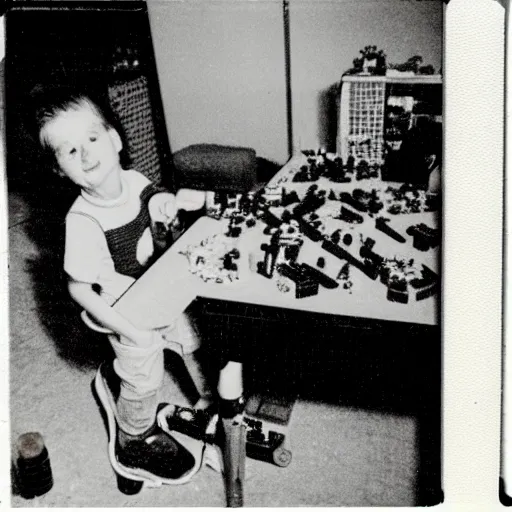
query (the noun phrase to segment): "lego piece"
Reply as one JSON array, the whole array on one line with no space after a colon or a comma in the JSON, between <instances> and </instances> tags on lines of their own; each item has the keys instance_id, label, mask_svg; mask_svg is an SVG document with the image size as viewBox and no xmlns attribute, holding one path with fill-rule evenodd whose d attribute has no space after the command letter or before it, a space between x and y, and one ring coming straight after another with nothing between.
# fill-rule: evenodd
<instances>
[{"instance_id":1,"label":"lego piece","mask_svg":"<svg viewBox=\"0 0 512 512\"><path fill-rule=\"evenodd\" d=\"M208 432L210 424L214 419L214 414L212 409L199 410L175 405L173 412L165 417L169 430L179 432L199 440L206 440L210 435Z\"/></svg>"},{"instance_id":2,"label":"lego piece","mask_svg":"<svg viewBox=\"0 0 512 512\"><path fill-rule=\"evenodd\" d=\"M309 223L305 221L300 217L297 222L300 230L302 233L313 241L318 241L323 239L324 235L317 229Z\"/></svg>"},{"instance_id":3,"label":"lego piece","mask_svg":"<svg viewBox=\"0 0 512 512\"><path fill-rule=\"evenodd\" d=\"M440 239L440 230L432 228L422 223L417 226L417 233L421 234L428 242L430 247L433 248L439 245Z\"/></svg>"},{"instance_id":4,"label":"lego piece","mask_svg":"<svg viewBox=\"0 0 512 512\"><path fill-rule=\"evenodd\" d=\"M364 242L364 246L371 250L375 245L376 241L370 237L367 237Z\"/></svg>"},{"instance_id":5,"label":"lego piece","mask_svg":"<svg viewBox=\"0 0 512 512\"><path fill-rule=\"evenodd\" d=\"M265 277L270 278L273 276L275 268L276 263L277 255L279 251L279 246L274 242L272 240L270 244L261 244L261 250L265 252L263 262L257 262L257 272Z\"/></svg>"},{"instance_id":6,"label":"lego piece","mask_svg":"<svg viewBox=\"0 0 512 512\"><path fill-rule=\"evenodd\" d=\"M358 259L351 254L342 247L336 244L331 241L326 239L322 244L322 248L340 259L345 259L349 263L356 267L371 279L373 280L377 279L379 272L378 268L376 264L370 261L363 262Z\"/></svg>"},{"instance_id":7,"label":"lego piece","mask_svg":"<svg viewBox=\"0 0 512 512\"><path fill-rule=\"evenodd\" d=\"M226 236L230 237L235 238L239 237L241 233L241 227L230 226L227 231Z\"/></svg>"},{"instance_id":8,"label":"lego piece","mask_svg":"<svg viewBox=\"0 0 512 512\"><path fill-rule=\"evenodd\" d=\"M319 285L318 282L312 279L298 266L292 263L285 264L281 263L276 268L279 273L285 277L289 278L295 285L295 298L302 298L318 294Z\"/></svg>"},{"instance_id":9,"label":"lego piece","mask_svg":"<svg viewBox=\"0 0 512 512\"><path fill-rule=\"evenodd\" d=\"M402 235L396 231L391 227L390 227L388 223L390 219L382 217L378 217L375 223L376 229L387 235L393 239L400 243L405 243L406 239Z\"/></svg>"},{"instance_id":10,"label":"lego piece","mask_svg":"<svg viewBox=\"0 0 512 512\"><path fill-rule=\"evenodd\" d=\"M414 238L413 239L413 247L418 250L424 252L429 251L430 247L429 241L419 234L415 234Z\"/></svg>"},{"instance_id":11,"label":"lego piece","mask_svg":"<svg viewBox=\"0 0 512 512\"><path fill-rule=\"evenodd\" d=\"M279 227L282 223L281 219L280 219L267 209L266 208L263 212L261 217L264 222L269 226L274 227Z\"/></svg>"},{"instance_id":12,"label":"lego piece","mask_svg":"<svg viewBox=\"0 0 512 512\"><path fill-rule=\"evenodd\" d=\"M418 301L426 299L436 294L438 289L437 283L436 283L431 286L423 289L417 292L416 295L416 300Z\"/></svg>"},{"instance_id":13,"label":"lego piece","mask_svg":"<svg viewBox=\"0 0 512 512\"><path fill-rule=\"evenodd\" d=\"M285 259L291 261L296 261L299 255L301 244L293 244L295 245L290 245L285 247L284 254Z\"/></svg>"},{"instance_id":14,"label":"lego piece","mask_svg":"<svg viewBox=\"0 0 512 512\"><path fill-rule=\"evenodd\" d=\"M338 287L340 285L336 281L328 276L324 273L317 269L305 263L301 263L301 267L311 278L316 280L322 286L328 289L333 289Z\"/></svg>"},{"instance_id":15,"label":"lego piece","mask_svg":"<svg viewBox=\"0 0 512 512\"><path fill-rule=\"evenodd\" d=\"M349 205L353 208L360 212L366 213L368 212L368 208L366 204L362 201L355 199L350 193L346 192L342 192L340 196L341 203L345 203Z\"/></svg>"},{"instance_id":16,"label":"lego piece","mask_svg":"<svg viewBox=\"0 0 512 512\"><path fill-rule=\"evenodd\" d=\"M264 199L266 206L280 206L282 199L282 189L277 187L269 187L264 190L261 197Z\"/></svg>"},{"instance_id":17,"label":"lego piece","mask_svg":"<svg viewBox=\"0 0 512 512\"><path fill-rule=\"evenodd\" d=\"M388 282L387 300L394 302L406 304L408 303L409 296L407 288L407 282L404 280L395 280L395 279Z\"/></svg>"},{"instance_id":18,"label":"lego piece","mask_svg":"<svg viewBox=\"0 0 512 512\"><path fill-rule=\"evenodd\" d=\"M360 249L360 256L366 260L369 260L377 266L381 266L384 261L384 258L380 255L376 253L366 246L363 245Z\"/></svg>"},{"instance_id":19,"label":"lego piece","mask_svg":"<svg viewBox=\"0 0 512 512\"><path fill-rule=\"evenodd\" d=\"M273 431L269 431L267 436L262 430L262 422L253 420L249 418L243 418L247 425L246 444L246 453L247 457L264 462L272 463L281 467L285 467L289 465L291 461L291 452L283 447L285 438L284 434Z\"/></svg>"},{"instance_id":20,"label":"lego piece","mask_svg":"<svg viewBox=\"0 0 512 512\"><path fill-rule=\"evenodd\" d=\"M417 289L421 289L425 287L430 286L438 282L438 275L428 267L425 265L423 265L422 273L422 277L411 280L410 284L413 288Z\"/></svg>"},{"instance_id":21,"label":"lego piece","mask_svg":"<svg viewBox=\"0 0 512 512\"><path fill-rule=\"evenodd\" d=\"M296 191L292 190L292 191L288 193L283 189L281 204L283 206L287 206L291 204L297 203L301 202L298 196Z\"/></svg>"},{"instance_id":22,"label":"lego piece","mask_svg":"<svg viewBox=\"0 0 512 512\"><path fill-rule=\"evenodd\" d=\"M296 291L295 295L297 299L304 298L317 295L319 290L319 286L318 283L311 280L304 280L296 283Z\"/></svg>"},{"instance_id":23,"label":"lego piece","mask_svg":"<svg viewBox=\"0 0 512 512\"><path fill-rule=\"evenodd\" d=\"M422 223L420 224L411 226L407 229L406 233L413 237L413 247L421 251L427 251L431 248L438 246L440 241L440 230L428 227L428 226Z\"/></svg>"},{"instance_id":24,"label":"lego piece","mask_svg":"<svg viewBox=\"0 0 512 512\"><path fill-rule=\"evenodd\" d=\"M341 209L340 216L339 218L344 221L350 223L356 223L360 224L364 221L363 217L359 214L342 206Z\"/></svg>"},{"instance_id":25,"label":"lego piece","mask_svg":"<svg viewBox=\"0 0 512 512\"><path fill-rule=\"evenodd\" d=\"M356 258L346 251L346 250L330 240L325 239L322 243L322 248L340 259L346 259L349 263L353 263Z\"/></svg>"}]
</instances>

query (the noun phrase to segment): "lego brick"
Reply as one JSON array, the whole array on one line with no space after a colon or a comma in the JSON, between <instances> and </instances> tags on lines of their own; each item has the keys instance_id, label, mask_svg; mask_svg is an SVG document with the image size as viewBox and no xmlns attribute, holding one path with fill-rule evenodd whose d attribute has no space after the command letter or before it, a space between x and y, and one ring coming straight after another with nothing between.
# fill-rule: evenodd
<instances>
[{"instance_id":1,"label":"lego brick","mask_svg":"<svg viewBox=\"0 0 512 512\"><path fill-rule=\"evenodd\" d=\"M406 304L408 303L409 296L406 283L404 287L400 287L395 284L391 283L388 286L387 296L387 300L394 302Z\"/></svg>"},{"instance_id":2,"label":"lego brick","mask_svg":"<svg viewBox=\"0 0 512 512\"><path fill-rule=\"evenodd\" d=\"M313 241L318 241L323 239L324 235L317 229L309 223L300 218L297 220L299 227L300 231L306 236Z\"/></svg>"},{"instance_id":3,"label":"lego brick","mask_svg":"<svg viewBox=\"0 0 512 512\"><path fill-rule=\"evenodd\" d=\"M341 203L345 203L349 205L353 208L360 212L364 213L368 212L368 206L363 203L355 199L350 193L346 192L342 192L340 196Z\"/></svg>"},{"instance_id":4,"label":"lego brick","mask_svg":"<svg viewBox=\"0 0 512 512\"><path fill-rule=\"evenodd\" d=\"M365 219L359 214L342 206L341 208L340 215L340 219L350 223L362 223Z\"/></svg>"},{"instance_id":5,"label":"lego brick","mask_svg":"<svg viewBox=\"0 0 512 512\"><path fill-rule=\"evenodd\" d=\"M405 243L406 239L399 233L388 225L389 219L382 217L376 219L375 225L376 229L387 235L396 241L400 243Z\"/></svg>"},{"instance_id":6,"label":"lego brick","mask_svg":"<svg viewBox=\"0 0 512 512\"><path fill-rule=\"evenodd\" d=\"M324 273L317 269L305 263L301 263L301 268L305 271L307 275L311 276L311 278L315 280L322 286L329 289L333 289L338 287L339 283L335 280L331 278Z\"/></svg>"},{"instance_id":7,"label":"lego brick","mask_svg":"<svg viewBox=\"0 0 512 512\"><path fill-rule=\"evenodd\" d=\"M274 227L278 227L281 225L282 221L276 216L267 209L266 208L263 212L261 219L269 226Z\"/></svg>"},{"instance_id":8,"label":"lego brick","mask_svg":"<svg viewBox=\"0 0 512 512\"><path fill-rule=\"evenodd\" d=\"M297 299L317 295L319 290L319 285L317 282L309 281L303 281L296 283L296 291L295 295Z\"/></svg>"},{"instance_id":9,"label":"lego brick","mask_svg":"<svg viewBox=\"0 0 512 512\"><path fill-rule=\"evenodd\" d=\"M437 283L429 287L425 288L421 290L416 293L416 300L418 301L426 299L436 294L438 289Z\"/></svg>"},{"instance_id":10,"label":"lego brick","mask_svg":"<svg viewBox=\"0 0 512 512\"><path fill-rule=\"evenodd\" d=\"M372 262L363 262L358 259L352 255L342 247L341 247L329 240L325 240L322 244L322 248L340 259L343 259L357 268L361 271L371 279L373 280L377 279L379 273L377 265Z\"/></svg>"},{"instance_id":11,"label":"lego brick","mask_svg":"<svg viewBox=\"0 0 512 512\"><path fill-rule=\"evenodd\" d=\"M367 247L363 245L360 249L360 255L362 258L370 260L373 263L378 266L382 265L384 261L384 258Z\"/></svg>"}]
</instances>

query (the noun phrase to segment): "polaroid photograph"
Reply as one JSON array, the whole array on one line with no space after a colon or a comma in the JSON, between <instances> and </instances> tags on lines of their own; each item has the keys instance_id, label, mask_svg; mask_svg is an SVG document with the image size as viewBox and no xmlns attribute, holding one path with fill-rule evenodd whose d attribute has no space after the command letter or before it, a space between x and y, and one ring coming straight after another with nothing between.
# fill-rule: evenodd
<instances>
[{"instance_id":1,"label":"polaroid photograph","mask_svg":"<svg viewBox=\"0 0 512 512\"><path fill-rule=\"evenodd\" d=\"M138 1L13 3L4 15L3 110L5 121L9 320L8 367L10 501L11 507L411 507L440 505L445 499L442 465L444 252L445 120L445 1L391 0Z\"/></svg>"}]
</instances>

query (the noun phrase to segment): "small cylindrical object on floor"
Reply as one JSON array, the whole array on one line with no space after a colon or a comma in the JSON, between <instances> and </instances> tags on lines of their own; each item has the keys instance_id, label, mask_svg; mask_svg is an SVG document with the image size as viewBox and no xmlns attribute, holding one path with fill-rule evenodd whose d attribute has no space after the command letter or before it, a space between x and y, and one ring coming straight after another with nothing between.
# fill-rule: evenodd
<instances>
[{"instance_id":1,"label":"small cylindrical object on floor","mask_svg":"<svg viewBox=\"0 0 512 512\"><path fill-rule=\"evenodd\" d=\"M42 435L37 432L30 432L21 435L18 439L17 444L18 455L17 466L20 491L25 498L30 499L47 493L53 486L53 479L48 450L45 445Z\"/></svg>"}]
</instances>

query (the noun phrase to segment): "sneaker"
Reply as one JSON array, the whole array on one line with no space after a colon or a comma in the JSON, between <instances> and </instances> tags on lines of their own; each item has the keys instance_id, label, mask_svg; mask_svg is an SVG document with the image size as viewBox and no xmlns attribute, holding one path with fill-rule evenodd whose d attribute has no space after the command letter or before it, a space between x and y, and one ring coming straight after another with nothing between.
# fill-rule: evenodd
<instances>
[{"instance_id":1,"label":"sneaker","mask_svg":"<svg viewBox=\"0 0 512 512\"><path fill-rule=\"evenodd\" d=\"M150 429L140 436L125 436L129 438L122 446L119 442L119 430L116 446L116 454L118 462L128 468L146 471L159 478L176 480L182 477L194 467L195 460L191 453L165 432L155 423Z\"/></svg>"},{"instance_id":2,"label":"sneaker","mask_svg":"<svg viewBox=\"0 0 512 512\"><path fill-rule=\"evenodd\" d=\"M197 471L200 464L192 454L176 439L160 427L157 423L141 436L132 436L122 435L126 440L121 447L119 440L120 429L115 418L116 402L119 395L120 380L114 370L112 363L104 363L100 367L95 378L94 387L100 402L105 412L109 434L109 444L108 448L110 461L117 474L129 479L143 481L147 486L154 487L163 484L175 484L186 483Z\"/></svg>"}]
</instances>

